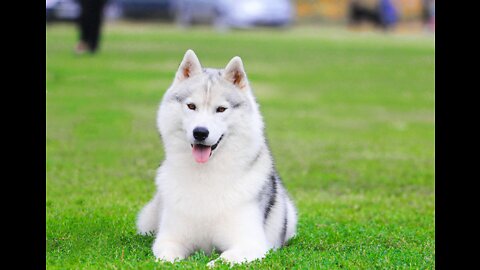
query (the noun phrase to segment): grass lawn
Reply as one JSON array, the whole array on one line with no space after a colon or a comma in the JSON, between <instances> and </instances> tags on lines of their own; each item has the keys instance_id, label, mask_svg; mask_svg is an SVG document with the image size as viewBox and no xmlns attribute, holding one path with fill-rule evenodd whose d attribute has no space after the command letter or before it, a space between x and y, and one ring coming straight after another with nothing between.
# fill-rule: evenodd
<instances>
[{"instance_id":1,"label":"grass lawn","mask_svg":"<svg viewBox=\"0 0 480 270\"><path fill-rule=\"evenodd\" d=\"M164 157L161 142L155 126L155 115L159 101L170 83L185 51L193 48L204 66L223 67L235 55L241 56L263 113L268 137L278 169L299 210L298 234L287 247L269 254L263 261L237 268L298 269L435 269L434 146L434 41L432 36L407 36L355 33L337 29L298 28L287 31L258 30L253 32L241 31L219 34L202 28L181 31L164 24L121 24L105 25L101 53L94 56L77 56L72 53L78 31L73 25L47 25L47 269L135 269L172 268L183 269L204 268L207 262L217 257L218 253L208 256L199 252L176 265L155 263L151 248L153 237L136 235L135 221L138 211L153 196L155 170Z\"/></svg>"}]
</instances>

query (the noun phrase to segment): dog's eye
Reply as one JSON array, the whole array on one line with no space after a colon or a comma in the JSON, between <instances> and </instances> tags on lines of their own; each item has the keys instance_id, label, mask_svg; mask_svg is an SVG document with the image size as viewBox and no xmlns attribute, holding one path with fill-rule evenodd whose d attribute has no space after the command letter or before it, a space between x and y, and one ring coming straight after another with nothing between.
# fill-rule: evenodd
<instances>
[{"instance_id":1,"label":"dog's eye","mask_svg":"<svg viewBox=\"0 0 480 270\"><path fill-rule=\"evenodd\" d=\"M220 113L225 111L227 108L221 106L217 108L216 112Z\"/></svg>"},{"instance_id":2,"label":"dog's eye","mask_svg":"<svg viewBox=\"0 0 480 270\"><path fill-rule=\"evenodd\" d=\"M191 110L195 110L196 108L195 104L191 103L187 104L187 107Z\"/></svg>"}]
</instances>

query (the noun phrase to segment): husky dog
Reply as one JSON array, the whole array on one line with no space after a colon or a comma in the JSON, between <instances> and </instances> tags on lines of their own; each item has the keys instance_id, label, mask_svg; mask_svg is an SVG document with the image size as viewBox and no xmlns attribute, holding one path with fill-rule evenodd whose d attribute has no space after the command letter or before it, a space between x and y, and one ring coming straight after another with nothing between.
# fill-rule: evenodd
<instances>
[{"instance_id":1,"label":"husky dog","mask_svg":"<svg viewBox=\"0 0 480 270\"><path fill-rule=\"evenodd\" d=\"M154 197L140 212L137 221L138 232L142 234L154 233L156 237L152 249L156 259L170 262L183 259L196 250L203 250L209 254L214 248L222 252L219 258L231 264L246 262L263 258L269 250L279 248L295 235L297 220L296 210L275 169L272 157L264 136L264 126L258 105L253 95L240 57L233 57L224 70L203 68L194 52L190 49L185 54L171 86L165 93L157 114L157 125L163 141L166 159L158 170L156 177L157 192Z\"/></svg>"}]
</instances>

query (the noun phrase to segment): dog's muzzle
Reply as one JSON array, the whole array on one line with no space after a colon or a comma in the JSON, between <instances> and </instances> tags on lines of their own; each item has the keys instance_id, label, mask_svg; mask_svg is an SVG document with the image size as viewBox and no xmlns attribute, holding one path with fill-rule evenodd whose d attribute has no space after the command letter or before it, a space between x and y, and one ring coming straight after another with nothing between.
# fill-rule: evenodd
<instances>
[{"instance_id":1,"label":"dog's muzzle","mask_svg":"<svg viewBox=\"0 0 480 270\"><path fill-rule=\"evenodd\" d=\"M213 152L218 146L223 137L223 133L222 135L217 142L213 145L195 144L191 144L192 149L192 153L194 157L196 162L201 163L206 163L209 159Z\"/></svg>"}]
</instances>

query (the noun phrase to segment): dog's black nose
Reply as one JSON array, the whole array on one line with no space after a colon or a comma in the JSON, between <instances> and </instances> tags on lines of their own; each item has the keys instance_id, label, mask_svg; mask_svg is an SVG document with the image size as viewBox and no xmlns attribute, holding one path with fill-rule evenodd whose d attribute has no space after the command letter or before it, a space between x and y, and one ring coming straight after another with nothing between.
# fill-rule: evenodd
<instances>
[{"instance_id":1,"label":"dog's black nose","mask_svg":"<svg viewBox=\"0 0 480 270\"><path fill-rule=\"evenodd\" d=\"M209 133L208 129L207 129L203 127L196 127L193 131L193 135L196 140L202 141L204 140L208 137Z\"/></svg>"}]
</instances>

